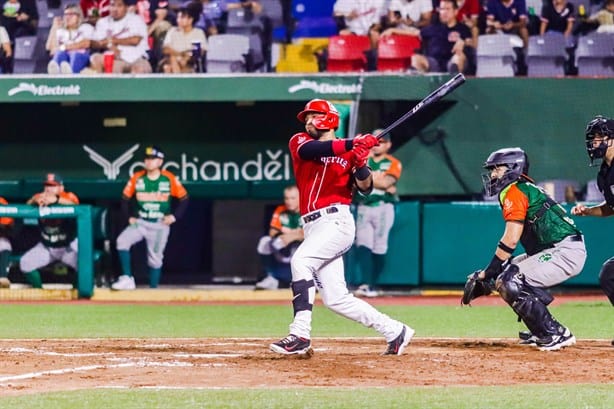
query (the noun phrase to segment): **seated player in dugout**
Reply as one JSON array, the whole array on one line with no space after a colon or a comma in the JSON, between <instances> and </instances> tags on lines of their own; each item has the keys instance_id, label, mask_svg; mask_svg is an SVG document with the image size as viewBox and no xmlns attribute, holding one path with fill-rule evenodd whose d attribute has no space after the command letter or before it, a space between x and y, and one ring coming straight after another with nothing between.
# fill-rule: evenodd
<instances>
[{"instance_id":1,"label":"seated player in dugout","mask_svg":"<svg viewBox=\"0 0 614 409\"><path fill-rule=\"evenodd\" d=\"M10 258L12 251L12 246L10 241L10 237L14 224L14 219L6 217L0 217L0 288L9 288L11 284L8 275L10 264ZM2 197L0 197L0 206L5 206L9 203Z\"/></svg>"},{"instance_id":2,"label":"seated player in dugout","mask_svg":"<svg viewBox=\"0 0 614 409\"><path fill-rule=\"evenodd\" d=\"M76 270L78 261L77 222L75 218L40 218L38 222L41 237L41 241L25 253L20 260L20 269L25 275L26 280L35 288L42 288L42 280L39 269L58 261ZM25 203L27 204L41 207L50 206L70 206L79 204L79 199L74 193L65 191L62 177L56 173L47 173L43 183L43 191L35 194Z\"/></svg>"},{"instance_id":3,"label":"seated player in dugout","mask_svg":"<svg viewBox=\"0 0 614 409\"><path fill-rule=\"evenodd\" d=\"M290 263L292 256L304 238L300 214L299 201L299 192L297 186L293 185L284 188L284 204L278 206L274 211L270 221L268 234L260 238L257 248L266 276L256 284L255 289L260 290L288 288L292 280L292 276Z\"/></svg>"},{"instance_id":4,"label":"seated player in dugout","mask_svg":"<svg viewBox=\"0 0 614 409\"><path fill-rule=\"evenodd\" d=\"M122 212L128 220L128 225L118 236L116 245L122 271L117 281L110 286L114 290L135 290L136 284L132 271L130 250L133 245L145 239L147 250L147 264L149 268L149 288L158 288L161 276L164 253L167 243L171 225L184 215L188 205L188 193L177 177L169 171L161 169L165 156L162 150L156 146L148 146L145 150L144 169L135 173L127 183L122 194ZM178 202L173 210L172 203L174 198Z\"/></svg>"}]
</instances>

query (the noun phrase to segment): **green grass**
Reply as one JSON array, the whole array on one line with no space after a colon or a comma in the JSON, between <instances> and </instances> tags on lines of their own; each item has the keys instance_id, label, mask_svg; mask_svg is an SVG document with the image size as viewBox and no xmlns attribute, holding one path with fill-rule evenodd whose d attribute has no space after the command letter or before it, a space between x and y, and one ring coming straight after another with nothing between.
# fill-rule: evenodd
<instances>
[{"instance_id":1,"label":"green grass","mask_svg":"<svg viewBox=\"0 0 614 409\"><path fill-rule=\"evenodd\" d=\"M291 306L150 305L52 304L0 304L0 311L4 323L20 323L20 325L0 325L0 338L36 338L187 337L276 337L286 335L292 315ZM525 327L516 322L516 317L510 308L497 306L464 307L449 306L386 306L379 309L415 328L417 337L515 337L518 330ZM551 309L556 318L571 329L578 338L614 338L614 310L606 301L597 303L582 303L566 304ZM314 310L313 337L378 336L374 331L341 317L320 306L316 306Z\"/></svg>"},{"instance_id":2,"label":"green grass","mask_svg":"<svg viewBox=\"0 0 614 409\"><path fill-rule=\"evenodd\" d=\"M539 386L471 387L373 388L354 390L332 388L221 390L91 390L44 394L35 396L0 398L0 405L7 408L49 409L60 408L64 409L155 408L173 409L232 408L240 409L249 408L285 409L292 408L317 409L396 408L425 408L434 409L443 408L466 409L486 408L495 409L522 408L593 409L611 409L613 398L612 385L573 385L569 386L541 385Z\"/></svg>"}]
</instances>

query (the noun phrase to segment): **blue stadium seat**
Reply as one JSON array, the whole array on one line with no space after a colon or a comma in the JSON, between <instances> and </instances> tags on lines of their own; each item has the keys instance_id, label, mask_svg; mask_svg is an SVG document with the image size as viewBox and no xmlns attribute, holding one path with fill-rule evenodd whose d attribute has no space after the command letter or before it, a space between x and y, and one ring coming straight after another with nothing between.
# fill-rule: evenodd
<instances>
[{"instance_id":1,"label":"blue stadium seat","mask_svg":"<svg viewBox=\"0 0 614 409\"><path fill-rule=\"evenodd\" d=\"M335 0L292 0L292 17L298 20L309 17L319 17L332 16Z\"/></svg>"},{"instance_id":2,"label":"blue stadium seat","mask_svg":"<svg viewBox=\"0 0 614 409\"><path fill-rule=\"evenodd\" d=\"M338 28L336 23L332 16L326 17L305 17L298 21L292 35L293 38L300 38L307 37L311 38L316 37L330 37L338 34Z\"/></svg>"}]
</instances>

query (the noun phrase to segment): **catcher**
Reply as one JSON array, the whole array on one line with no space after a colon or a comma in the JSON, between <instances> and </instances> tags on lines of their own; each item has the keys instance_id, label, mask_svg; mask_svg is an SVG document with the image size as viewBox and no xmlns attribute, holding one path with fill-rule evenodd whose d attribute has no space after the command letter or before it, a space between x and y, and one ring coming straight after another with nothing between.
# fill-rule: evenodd
<instances>
[{"instance_id":1,"label":"catcher","mask_svg":"<svg viewBox=\"0 0 614 409\"><path fill-rule=\"evenodd\" d=\"M544 351L558 350L575 344L576 340L570 330L561 324L552 316L547 307L553 299L547 288L557 285L580 273L586 260L586 251L582 233L567 216L565 209L546 194L528 175L529 165L526 153L521 148L504 148L491 153L484 164L486 172L481 176L488 196L498 195L505 222L505 230L492 259L487 267L472 274L466 283L462 303L469 304L472 299L491 293L493 286L529 329L530 333L521 333L521 344L533 345ZM519 241L527 252L511 259Z\"/></svg>"}]
</instances>

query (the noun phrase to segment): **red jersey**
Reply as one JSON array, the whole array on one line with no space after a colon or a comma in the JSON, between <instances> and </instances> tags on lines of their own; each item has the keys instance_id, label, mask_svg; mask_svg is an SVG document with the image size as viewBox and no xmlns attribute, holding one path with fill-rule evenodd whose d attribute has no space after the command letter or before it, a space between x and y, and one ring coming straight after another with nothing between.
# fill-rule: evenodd
<instances>
[{"instance_id":1,"label":"red jersey","mask_svg":"<svg viewBox=\"0 0 614 409\"><path fill-rule=\"evenodd\" d=\"M304 160L299 157L298 150L303 144L315 140L305 132L296 134L289 140L289 149L291 154L296 182L299 192L301 214L306 214L333 204L350 204L352 200L352 172L354 156L351 151L338 156L321 157L313 160Z\"/></svg>"}]
</instances>

